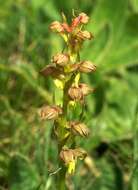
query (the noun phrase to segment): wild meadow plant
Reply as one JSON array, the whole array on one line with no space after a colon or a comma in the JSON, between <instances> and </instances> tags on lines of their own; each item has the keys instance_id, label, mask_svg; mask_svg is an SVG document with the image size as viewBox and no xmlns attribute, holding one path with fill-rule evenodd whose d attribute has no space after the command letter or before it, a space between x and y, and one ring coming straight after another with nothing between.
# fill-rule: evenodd
<instances>
[{"instance_id":1,"label":"wild meadow plant","mask_svg":"<svg viewBox=\"0 0 138 190\"><path fill-rule=\"evenodd\" d=\"M58 53L51 58L51 64L47 66L39 72L45 77L51 76L56 86L62 90L62 102L57 105L47 105L43 106L40 110L40 115L41 119L46 120L53 120L54 135L58 146L59 160L59 167L60 169L57 173L58 176L57 181L57 189L62 190L66 189L66 177L70 175L74 174L76 165L78 159L84 159L87 155L86 151L81 148L77 147L76 148L75 139L76 136L86 137L89 135L90 131L88 127L78 119L73 121L69 119L69 114L72 109L76 109L76 105L79 104L83 108L85 104L85 96L86 96L95 90L84 83L80 83L80 77L81 73L92 73L96 71L96 67L91 61L87 60L80 60L80 51L85 40L89 40L93 39L93 35L88 31L84 30L85 25L89 22L89 17L85 13L81 13L77 16L73 15L73 17L70 24L68 24L66 16L62 13L62 23L55 21L51 23L50 28L51 31L56 33L63 38L65 43L65 47L61 53Z\"/></svg>"}]
</instances>

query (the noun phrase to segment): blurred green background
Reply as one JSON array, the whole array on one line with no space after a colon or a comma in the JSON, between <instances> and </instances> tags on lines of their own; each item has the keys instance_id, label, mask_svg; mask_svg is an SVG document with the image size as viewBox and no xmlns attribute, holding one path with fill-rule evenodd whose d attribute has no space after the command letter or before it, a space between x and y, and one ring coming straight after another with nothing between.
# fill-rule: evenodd
<instances>
[{"instance_id":1,"label":"blurred green background","mask_svg":"<svg viewBox=\"0 0 138 190\"><path fill-rule=\"evenodd\" d=\"M62 39L48 30L48 26L52 21L61 19L60 14L62 10L69 18L73 8L77 13L84 12L91 16L91 21L87 27L95 36L94 40L85 44L81 53L81 59L87 59L93 61L97 66L97 73L87 76L82 76L82 80L96 88L96 92L87 98L85 119L84 120L91 130L91 134L89 139L77 139L77 144L84 148L88 151L89 155L88 159L78 164L76 174L70 183L70 190L124 190L129 189L138 190L138 84L138 0L33 0L0 0L0 190L55 190L55 175L49 175L58 168L57 161L57 153L56 142L53 140L51 124L39 120L37 113L39 107L51 101L51 94L55 93L53 89L54 85L50 79L45 79L37 73L46 65L49 64L52 55L62 50L63 44Z\"/></svg>"}]
</instances>

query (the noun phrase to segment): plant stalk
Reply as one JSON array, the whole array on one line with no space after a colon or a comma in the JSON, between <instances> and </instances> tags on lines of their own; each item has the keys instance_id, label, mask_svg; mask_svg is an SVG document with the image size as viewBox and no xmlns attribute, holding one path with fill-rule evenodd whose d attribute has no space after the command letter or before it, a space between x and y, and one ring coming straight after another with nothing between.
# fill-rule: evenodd
<instances>
[{"instance_id":1,"label":"plant stalk","mask_svg":"<svg viewBox=\"0 0 138 190\"><path fill-rule=\"evenodd\" d=\"M69 100L68 95L68 91L74 81L74 80L76 76L76 74L72 74L69 80L65 83L63 91L63 116L64 119L67 120L67 113ZM66 175L66 168L60 160L59 162L59 166L61 169L59 173L58 180L58 190L65 190L67 189L65 181ZM60 143L58 147L58 151L60 154L60 152L64 146L66 142L65 140L64 143ZM78 58L77 57L75 61L77 61Z\"/></svg>"}]
</instances>

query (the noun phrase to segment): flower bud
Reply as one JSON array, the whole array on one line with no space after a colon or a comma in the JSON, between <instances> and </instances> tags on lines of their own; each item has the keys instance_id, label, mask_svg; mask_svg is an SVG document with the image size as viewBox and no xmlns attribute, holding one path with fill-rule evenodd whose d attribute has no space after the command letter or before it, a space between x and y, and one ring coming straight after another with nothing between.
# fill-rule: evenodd
<instances>
[{"instance_id":1,"label":"flower bud","mask_svg":"<svg viewBox=\"0 0 138 190\"><path fill-rule=\"evenodd\" d=\"M93 89L86 84L84 83L80 83L79 86L80 90L81 89L83 96L85 96L93 92L95 90Z\"/></svg>"},{"instance_id":2,"label":"flower bud","mask_svg":"<svg viewBox=\"0 0 138 190\"><path fill-rule=\"evenodd\" d=\"M57 64L61 66L65 66L69 60L69 55L64 53L59 53L55 55L55 57L54 55L52 59L53 63Z\"/></svg>"},{"instance_id":3,"label":"flower bud","mask_svg":"<svg viewBox=\"0 0 138 190\"><path fill-rule=\"evenodd\" d=\"M82 12L82 13L79 14L81 24L82 23L83 24L87 24L89 20L89 18L86 14Z\"/></svg>"},{"instance_id":4,"label":"flower bud","mask_svg":"<svg viewBox=\"0 0 138 190\"><path fill-rule=\"evenodd\" d=\"M80 31L77 33L77 37L82 40L88 40L86 39L91 40L93 36L92 35L90 32L86 31Z\"/></svg>"},{"instance_id":5,"label":"flower bud","mask_svg":"<svg viewBox=\"0 0 138 190\"><path fill-rule=\"evenodd\" d=\"M50 29L54 32L58 32L59 33L64 32L64 29L61 23L57 21L55 21L50 24Z\"/></svg>"},{"instance_id":6,"label":"flower bud","mask_svg":"<svg viewBox=\"0 0 138 190\"><path fill-rule=\"evenodd\" d=\"M82 61L81 63L80 61L79 71L82 72L87 73L94 72L96 69L96 67L92 62L88 61Z\"/></svg>"},{"instance_id":7,"label":"flower bud","mask_svg":"<svg viewBox=\"0 0 138 190\"><path fill-rule=\"evenodd\" d=\"M53 120L58 118L59 115L62 114L62 109L58 106L45 106L43 107L42 107L39 114L40 114L41 119L52 120L53 118Z\"/></svg>"},{"instance_id":8,"label":"flower bud","mask_svg":"<svg viewBox=\"0 0 138 190\"><path fill-rule=\"evenodd\" d=\"M79 87L77 87L73 86L69 88L68 93L68 94L72 100L80 100L84 97L83 96L82 92Z\"/></svg>"},{"instance_id":9,"label":"flower bud","mask_svg":"<svg viewBox=\"0 0 138 190\"><path fill-rule=\"evenodd\" d=\"M75 135L79 135L83 137L87 137L88 136L90 131L89 130L85 124L83 123L78 122L76 121L72 121L74 122L70 122L69 125L71 130Z\"/></svg>"}]
</instances>

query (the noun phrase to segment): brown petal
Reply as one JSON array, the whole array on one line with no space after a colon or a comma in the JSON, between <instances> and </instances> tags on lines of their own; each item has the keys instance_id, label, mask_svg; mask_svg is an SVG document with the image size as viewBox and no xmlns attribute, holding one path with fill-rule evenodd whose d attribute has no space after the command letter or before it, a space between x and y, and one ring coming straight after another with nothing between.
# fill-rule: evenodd
<instances>
[{"instance_id":1,"label":"brown petal","mask_svg":"<svg viewBox=\"0 0 138 190\"><path fill-rule=\"evenodd\" d=\"M66 32L70 33L71 31L72 33L72 29L67 23L63 23L62 26Z\"/></svg>"},{"instance_id":2,"label":"brown petal","mask_svg":"<svg viewBox=\"0 0 138 190\"><path fill-rule=\"evenodd\" d=\"M81 148L77 148L75 149L74 150L74 156L82 160L83 159L87 156L87 152L83 149Z\"/></svg>"},{"instance_id":3,"label":"brown petal","mask_svg":"<svg viewBox=\"0 0 138 190\"><path fill-rule=\"evenodd\" d=\"M60 153L60 158L65 164L69 164L71 162L75 160L74 153L72 149L67 148L63 148Z\"/></svg>"},{"instance_id":4,"label":"brown petal","mask_svg":"<svg viewBox=\"0 0 138 190\"><path fill-rule=\"evenodd\" d=\"M87 73L94 72L96 70L96 66L90 61L82 61L81 63L80 61L79 71L82 72Z\"/></svg>"},{"instance_id":5,"label":"brown petal","mask_svg":"<svg viewBox=\"0 0 138 190\"><path fill-rule=\"evenodd\" d=\"M79 87L71 86L73 87L70 87L69 91L68 89L68 94L71 99L74 100L80 100L84 97L83 96L82 92Z\"/></svg>"},{"instance_id":6,"label":"brown petal","mask_svg":"<svg viewBox=\"0 0 138 190\"><path fill-rule=\"evenodd\" d=\"M87 154L86 151L80 148L72 149L67 148L63 148L60 153L60 155L59 155L61 160L66 164L64 165L67 165L72 162L74 162L79 158L80 159L84 159L85 158Z\"/></svg>"},{"instance_id":7,"label":"brown petal","mask_svg":"<svg viewBox=\"0 0 138 190\"><path fill-rule=\"evenodd\" d=\"M84 13L80 13L79 16L75 17L72 21L71 26L72 29L76 29L74 28L78 27L79 24L84 24L88 23L89 19L89 17Z\"/></svg>"},{"instance_id":8,"label":"brown petal","mask_svg":"<svg viewBox=\"0 0 138 190\"><path fill-rule=\"evenodd\" d=\"M86 31L80 31L77 33L77 37L81 39L82 40L88 40L86 39L90 40L94 37L93 36L90 32Z\"/></svg>"},{"instance_id":9,"label":"brown petal","mask_svg":"<svg viewBox=\"0 0 138 190\"><path fill-rule=\"evenodd\" d=\"M64 73L63 70L52 65L48 65L50 66L47 66L43 69L40 71L40 75L41 74L46 77L49 76L54 77L52 78L57 78L61 79L61 76L65 74Z\"/></svg>"},{"instance_id":10,"label":"brown petal","mask_svg":"<svg viewBox=\"0 0 138 190\"><path fill-rule=\"evenodd\" d=\"M66 53L59 53L55 55L52 57L52 62L56 64L61 66L65 66L69 60L69 55Z\"/></svg>"},{"instance_id":11,"label":"brown petal","mask_svg":"<svg viewBox=\"0 0 138 190\"><path fill-rule=\"evenodd\" d=\"M81 89L83 96L85 96L93 92L94 90L94 89L90 87L86 84L84 83L80 83L79 86L80 90Z\"/></svg>"},{"instance_id":12,"label":"brown petal","mask_svg":"<svg viewBox=\"0 0 138 190\"><path fill-rule=\"evenodd\" d=\"M58 106L43 106L40 111L39 114L41 118L41 119L52 120L53 118L53 120L58 118L59 115L62 114L62 109Z\"/></svg>"},{"instance_id":13,"label":"brown petal","mask_svg":"<svg viewBox=\"0 0 138 190\"><path fill-rule=\"evenodd\" d=\"M50 29L54 32L58 32L59 33L64 32L64 29L61 23L57 21L55 21L50 24Z\"/></svg>"},{"instance_id":14,"label":"brown petal","mask_svg":"<svg viewBox=\"0 0 138 190\"><path fill-rule=\"evenodd\" d=\"M69 123L71 130L75 135L79 135L83 137L87 137L88 136L90 131L89 130L85 124L80 122L74 121Z\"/></svg>"},{"instance_id":15,"label":"brown petal","mask_svg":"<svg viewBox=\"0 0 138 190\"><path fill-rule=\"evenodd\" d=\"M83 24L87 24L89 20L89 17L86 15L88 14L86 14L82 12L82 13L79 14L81 24L82 23Z\"/></svg>"},{"instance_id":16,"label":"brown petal","mask_svg":"<svg viewBox=\"0 0 138 190\"><path fill-rule=\"evenodd\" d=\"M78 70L79 66L79 64L70 64L70 72L73 72Z\"/></svg>"}]
</instances>

